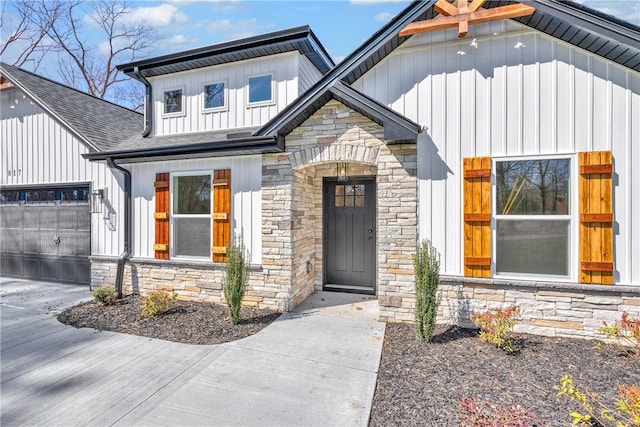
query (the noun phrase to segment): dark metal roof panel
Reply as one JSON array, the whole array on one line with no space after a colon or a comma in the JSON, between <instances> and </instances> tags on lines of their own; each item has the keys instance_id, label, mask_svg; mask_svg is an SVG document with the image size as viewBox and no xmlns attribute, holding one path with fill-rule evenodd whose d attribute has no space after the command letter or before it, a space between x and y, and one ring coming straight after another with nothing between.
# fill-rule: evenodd
<instances>
[{"instance_id":1,"label":"dark metal roof panel","mask_svg":"<svg viewBox=\"0 0 640 427\"><path fill-rule=\"evenodd\" d=\"M320 72L325 73L335 65L326 50L308 26L294 28L228 42L221 43L204 47L120 65L117 68L135 79L134 71L137 66L144 77L151 77L181 71L185 71L209 66L255 58L286 52L299 51L301 55L305 55Z\"/></svg>"}]
</instances>

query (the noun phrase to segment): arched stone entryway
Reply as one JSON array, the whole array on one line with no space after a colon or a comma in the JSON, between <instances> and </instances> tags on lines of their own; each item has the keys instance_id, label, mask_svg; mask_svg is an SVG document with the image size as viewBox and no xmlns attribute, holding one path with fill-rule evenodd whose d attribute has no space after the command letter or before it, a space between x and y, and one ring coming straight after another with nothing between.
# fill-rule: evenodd
<instances>
[{"instance_id":1,"label":"arched stone entryway","mask_svg":"<svg viewBox=\"0 0 640 427\"><path fill-rule=\"evenodd\" d=\"M345 162L349 165L349 176L369 176L375 178L376 254L375 289L381 303L381 318L387 317L384 311L386 305L401 304L401 300L390 296L413 292L412 255L415 251L417 239L417 159L415 144L389 144L384 139L384 128L372 120L336 101L330 101L285 138L286 153L263 156L263 268L265 272L265 286L287 285L287 296L291 306L295 306L316 289L322 289L323 281L322 235L323 179L336 176L336 163ZM407 317L411 317L411 307L406 307Z\"/></svg>"}]
</instances>

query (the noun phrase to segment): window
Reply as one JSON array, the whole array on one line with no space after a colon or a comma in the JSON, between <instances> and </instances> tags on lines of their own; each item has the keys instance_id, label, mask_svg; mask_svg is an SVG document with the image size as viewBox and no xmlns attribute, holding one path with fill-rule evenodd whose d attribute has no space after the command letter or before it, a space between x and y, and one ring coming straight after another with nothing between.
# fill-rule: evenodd
<instances>
[{"instance_id":1,"label":"window","mask_svg":"<svg viewBox=\"0 0 640 427\"><path fill-rule=\"evenodd\" d=\"M571 205L570 201L571 163L569 158L508 161L496 161L496 273L539 274L562 276L569 276L570 267Z\"/></svg>"},{"instance_id":2,"label":"window","mask_svg":"<svg viewBox=\"0 0 640 427\"><path fill-rule=\"evenodd\" d=\"M273 100L272 93L272 75L266 75L262 76L253 77L249 78L249 103L271 102Z\"/></svg>"},{"instance_id":3,"label":"window","mask_svg":"<svg viewBox=\"0 0 640 427\"><path fill-rule=\"evenodd\" d=\"M172 201L172 217L173 255L177 257L201 257L208 258L210 254L211 232L211 174L205 175L187 175L173 176Z\"/></svg>"},{"instance_id":4,"label":"window","mask_svg":"<svg viewBox=\"0 0 640 427\"><path fill-rule=\"evenodd\" d=\"M183 89L174 89L170 90L164 91L164 114L175 114L183 112Z\"/></svg>"},{"instance_id":5,"label":"window","mask_svg":"<svg viewBox=\"0 0 640 427\"><path fill-rule=\"evenodd\" d=\"M365 204L365 185L350 185L352 184L342 185L338 184L335 188L335 207L363 207Z\"/></svg>"},{"instance_id":6,"label":"window","mask_svg":"<svg viewBox=\"0 0 640 427\"><path fill-rule=\"evenodd\" d=\"M225 82L217 82L219 83L208 84L204 86L204 110L209 110L224 109L226 105L225 102Z\"/></svg>"}]
</instances>

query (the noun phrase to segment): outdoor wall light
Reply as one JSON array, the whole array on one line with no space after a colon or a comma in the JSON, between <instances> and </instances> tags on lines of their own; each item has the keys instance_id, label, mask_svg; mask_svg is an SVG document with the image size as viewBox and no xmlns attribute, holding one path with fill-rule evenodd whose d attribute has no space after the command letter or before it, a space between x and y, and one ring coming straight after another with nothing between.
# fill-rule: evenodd
<instances>
[{"instance_id":1,"label":"outdoor wall light","mask_svg":"<svg viewBox=\"0 0 640 427\"><path fill-rule=\"evenodd\" d=\"M102 207L106 194L106 189L96 189L91 191L91 213L98 213L102 212Z\"/></svg>"},{"instance_id":2,"label":"outdoor wall light","mask_svg":"<svg viewBox=\"0 0 640 427\"><path fill-rule=\"evenodd\" d=\"M348 179L348 164L346 163L337 163L337 178L339 182L346 182Z\"/></svg>"}]
</instances>

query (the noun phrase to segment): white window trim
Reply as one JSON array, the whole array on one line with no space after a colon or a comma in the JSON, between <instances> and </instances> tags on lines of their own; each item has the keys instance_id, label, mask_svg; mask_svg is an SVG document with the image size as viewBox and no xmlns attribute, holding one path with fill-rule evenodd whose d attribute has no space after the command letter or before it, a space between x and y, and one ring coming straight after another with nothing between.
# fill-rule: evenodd
<instances>
[{"instance_id":1,"label":"white window trim","mask_svg":"<svg viewBox=\"0 0 640 427\"><path fill-rule=\"evenodd\" d=\"M177 86L175 87L171 87L163 88L161 94L161 107L162 117L165 118L177 117L181 117L186 115L186 86ZM166 113L165 110L165 92L171 91L175 91L180 89L182 92L182 109L180 112L176 112Z\"/></svg>"},{"instance_id":2,"label":"white window trim","mask_svg":"<svg viewBox=\"0 0 640 427\"><path fill-rule=\"evenodd\" d=\"M578 171L576 154L551 154L553 155L509 156L492 157L491 181L492 185L491 222L492 250L492 276L498 279L506 279L517 280L528 279L540 281L577 282L578 250L579 226ZM570 159L570 176L569 183L571 187L569 192L570 202L568 215L497 215L497 187L496 178L497 162L538 160L540 159ZM506 220L512 220L569 220L569 234L568 275L513 273L500 273L496 272L497 260L497 220Z\"/></svg>"},{"instance_id":3,"label":"white window trim","mask_svg":"<svg viewBox=\"0 0 640 427\"><path fill-rule=\"evenodd\" d=\"M223 79L218 80L206 82L202 85L202 98L200 104L202 108L202 114L212 113L217 112L228 111L229 108L228 103L228 97L229 92L228 85L228 81ZM211 85L220 84L221 82L224 86L223 93L223 105L218 107L207 108L205 107L206 93L204 89L206 86Z\"/></svg>"},{"instance_id":4,"label":"white window trim","mask_svg":"<svg viewBox=\"0 0 640 427\"><path fill-rule=\"evenodd\" d=\"M210 210L209 214L174 214L173 210L174 204L174 177L187 176L198 176L209 175L212 183L213 183L213 174L211 170L201 170L199 171L190 171L170 173L170 207L169 211L170 223L170 259L183 260L198 260L202 261L207 260L211 261L212 257L211 251L212 243L212 232L213 222L211 212L213 212L213 194L211 194L210 201ZM180 218L201 218L208 217L210 222L209 237L209 252L208 256L195 256L175 255L175 232L171 230L175 230L174 219L175 217ZM209 191L213 192L213 187L211 187Z\"/></svg>"},{"instance_id":5,"label":"white window trim","mask_svg":"<svg viewBox=\"0 0 640 427\"><path fill-rule=\"evenodd\" d=\"M275 82L274 73L260 73L256 74L247 76L246 91L246 99L248 108L264 106L275 105L276 103L276 99ZM263 101L254 102L250 102L250 79L260 77L264 77L269 75L271 82L271 99Z\"/></svg>"}]
</instances>

